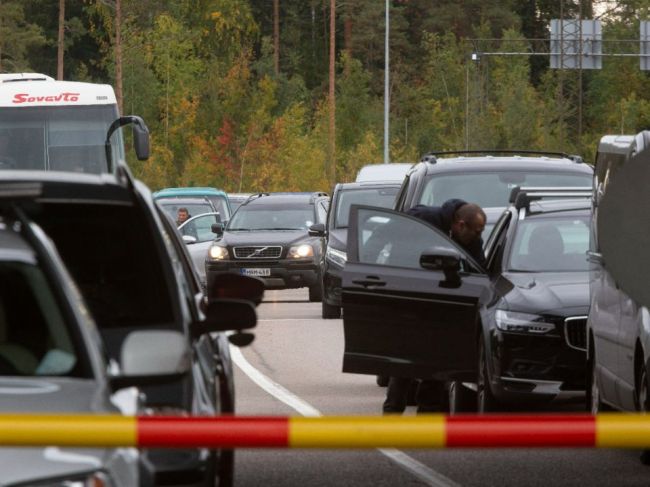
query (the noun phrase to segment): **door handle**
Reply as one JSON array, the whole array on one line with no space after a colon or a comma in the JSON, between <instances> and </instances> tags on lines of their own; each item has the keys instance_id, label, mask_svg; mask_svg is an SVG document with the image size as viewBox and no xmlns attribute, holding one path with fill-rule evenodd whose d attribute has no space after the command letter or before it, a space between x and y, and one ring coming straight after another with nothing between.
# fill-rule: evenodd
<instances>
[{"instance_id":1,"label":"door handle","mask_svg":"<svg viewBox=\"0 0 650 487\"><path fill-rule=\"evenodd\" d=\"M379 280L379 278L375 276L369 276L365 279L353 280L352 283L363 286L364 288L371 287L381 287L386 285L386 282Z\"/></svg>"}]
</instances>

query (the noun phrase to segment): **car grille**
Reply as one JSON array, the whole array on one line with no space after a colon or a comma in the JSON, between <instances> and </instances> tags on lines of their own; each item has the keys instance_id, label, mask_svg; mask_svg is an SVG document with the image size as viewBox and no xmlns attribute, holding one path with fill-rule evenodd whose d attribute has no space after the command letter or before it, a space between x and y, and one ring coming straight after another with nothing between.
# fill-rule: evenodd
<instances>
[{"instance_id":1,"label":"car grille","mask_svg":"<svg viewBox=\"0 0 650 487\"><path fill-rule=\"evenodd\" d=\"M282 246L249 246L245 247L234 247L234 256L238 259L276 259L280 257L282 250Z\"/></svg>"},{"instance_id":2,"label":"car grille","mask_svg":"<svg viewBox=\"0 0 650 487\"><path fill-rule=\"evenodd\" d=\"M586 341L587 331L586 333L587 320L587 316L581 316L577 317L570 317L565 319L565 325L564 330L565 340L568 346L576 350L586 351Z\"/></svg>"}]
</instances>

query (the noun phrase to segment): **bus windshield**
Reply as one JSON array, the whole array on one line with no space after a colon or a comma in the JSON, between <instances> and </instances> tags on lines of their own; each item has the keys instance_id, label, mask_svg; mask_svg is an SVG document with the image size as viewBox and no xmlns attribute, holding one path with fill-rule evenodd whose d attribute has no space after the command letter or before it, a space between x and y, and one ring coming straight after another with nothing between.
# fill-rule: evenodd
<instances>
[{"instance_id":1,"label":"bus windshield","mask_svg":"<svg viewBox=\"0 0 650 487\"><path fill-rule=\"evenodd\" d=\"M115 104L87 106L6 107L0 108L0 169L68 171L99 174L107 172L105 141L108 128L119 115ZM124 159L124 153L121 130L117 130L111 139L113 166L114 168L118 159Z\"/></svg>"}]
</instances>

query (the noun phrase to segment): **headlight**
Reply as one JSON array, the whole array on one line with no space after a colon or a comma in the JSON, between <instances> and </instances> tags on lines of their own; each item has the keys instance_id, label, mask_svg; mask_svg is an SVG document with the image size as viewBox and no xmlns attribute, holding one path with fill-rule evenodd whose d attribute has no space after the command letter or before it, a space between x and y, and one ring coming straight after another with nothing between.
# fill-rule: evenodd
<instances>
[{"instance_id":1,"label":"headlight","mask_svg":"<svg viewBox=\"0 0 650 487\"><path fill-rule=\"evenodd\" d=\"M88 474L66 478L47 480L31 484L34 487L112 487L114 484L104 472L94 472Z\"/></svg>"},{"instance_id":2,"label":"headlight","mask_svg":"<svg viewBox=\"0 0 650 487\"><path fill-rule=\"evenodd\" d=\"M326 258L335 264L343 268L347 260L347 256L346 252L340 251L335 249L328 246L326 252Z\"/></svg>"},{"instance_id":3,"label":"headlight","mask_svg":"<svg viewBox=\"0 0 650 487\"><path fill-rule=\"evenodd\" d=\"M555 325L546 321L545 317L536 314L522 313L503 310L497 310L495 315L497 328L504 331L529 333L536 334L544 334L554 330Z\"/></svg>"},{"instance_id":4,"label":"headlight","mask_svg":"<svg viewBox=\"0 0 650 487\"><path fill-rule=\"evenodd\" d=\"M217 245L212 245L209 249L208 253L210 260L221 260L229 258L229 254L227 248Z\"/></svg>"},{"instance_id":5,"label":"headlight","mask_svg":"<svg viewBox=\"0 0 650 487\"><path fill-rule=\"evenodd\" d=\"M308 244L300 244L302 245L293 246L289 248L288 255L289 258L304 258L313 256L314 254L312 246Z\"/></svg>"}]
</instances>

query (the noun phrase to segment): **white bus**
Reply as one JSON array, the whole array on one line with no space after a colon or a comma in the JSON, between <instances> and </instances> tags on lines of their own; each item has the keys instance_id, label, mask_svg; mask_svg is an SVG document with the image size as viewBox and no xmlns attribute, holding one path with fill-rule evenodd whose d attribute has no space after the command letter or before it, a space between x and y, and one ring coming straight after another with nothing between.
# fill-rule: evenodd
<instances>
[{"instance_id":1,"label":"white bus","mask_svg":"<svg viewBox=\"0 0 650 487\"><path fill-rule=\"evenodd\" d=\"M138 159L147 159L149 150L148 131L142 119L136 116L120 117L114 91L110 85L56 80L47 75L35 73L0 74L0 169L11 170L45 170L96 173L113 172L119 160L125 160L123 136L119 127L133 123L134 145Z\"/></svg>"}]
</instances>

